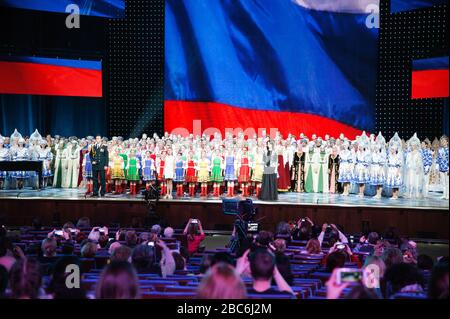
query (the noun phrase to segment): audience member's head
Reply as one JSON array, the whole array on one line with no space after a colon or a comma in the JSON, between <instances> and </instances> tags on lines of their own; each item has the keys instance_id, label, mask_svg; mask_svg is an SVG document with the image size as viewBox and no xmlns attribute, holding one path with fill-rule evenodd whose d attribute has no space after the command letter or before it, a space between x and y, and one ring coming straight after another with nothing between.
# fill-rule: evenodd
<instances>
[{"instance_id":1,"label":"audience member's head","mask_svg":"<svg viewBox=\"0 0 450 319\"><path fill-rule=\"evenodd\" d=\"M74 245L73 243L69 241L66 241L61 244L61 254L64 255L73 255L75 246Z\"/></svg>"},{"instance_id":2,"label":"audience member's head","mask_svg":"<svg viewBox=\"0 0 450 319\"><path fill-rule=\"evenodd\" d=\"M175 263L175 270L185 270L186 262L183 256L179 253L174 251L173 253L172 251L172 255L174 259Z\"/></svg>"},{"instance_id":3,"label":"audience member's head","mask_svg":"<svg viewBox=\"0 0 450 319\"><path fill-rule=\"evenodd\" d=\"M340 251L335 251L327 256L326 261L326 271L330 273L332 273L335 268L340 268L344 267L346 260L346 254Z\"/></svg>"},{"instance_id":4,"label":"audience member's head","mask_svg":"<svg viewBox=\"0 0 450 319\"><path fill-rule=\"evenodd\" d=\"M121 246L120 242L115 242L111 243L111 244L108 249L108 252L111 256L112 255L115 249Z\"/></svg>"},{"instance_id":5,"label":"audience member's head","mask_svg":"<svg viewBox=\"0 0 450 319\"><path fill-rule=\"evenodd\" d=\"M118 261L125 262L130 262L131 260L132 249L125 245L121 245L113 249L110 260L114 262L120 262Z\"/></svg>"},{"instance_id":6,"label":"audience member's head","mask_svg":"<svg viewBox=\"0 0 450 319\"><path fill-rule=\"evenodd\" d=\"M276 234L279 235L289 236L291 235L290 230L290 225L286 222L282 222L284 221L280 222L279 222L276 228Z\"/></svg>"},{"instance_id":7,"label":"audience member's head","mask_svg":"<svg viewBox=\"0 0 450 319\"><path fill-rule=\"evenodd\" d=\"M200 265L199 270L201 274L205 274L210 268L212 265L213 260L213 256L211 255L204 255L202 258Z\"/></svg>"},{"instance_id":8,"label":"audience member's head","mask_svg":"<svg viewBox=\"0 0 450 319\"><path fill-rule=\"evenodd\" d=\"M146 272L150 271L153 265L154 261L154 249L147 245L137 245L132 251L132 262L135 268L138 273Z\"/></svg>"},{"instance_id":9,"label":"audience member's head","mask_svg":"<svg viewBox=\"0 0 450 319\"><path fill-rule=\"evenodd\" d=\"M42 254L45 257L53 257L56 255L57 243L55 239L53 238L45 238L42 242L41 248Z\"/></svg>"},{"instance_id":10,"label":"audience member's head","mask_svg":"<svg viewBox=\"0 0 450 319\"><path fill-rule=\"evenodd\" d=\"M276 239L273 243L273 245L275 249L276 252L284 253L284 252L286 249L286 241L283 239Z\"/></svg>"},{"instance_id":11,"label":"audience member's head","mask_svg":"<svg viewBox=\"0 0 450 319\"><path fill-rule=\"evenodd\" d=\"M37 260L32 258L25 258L17 261L13 266L10 271L9 278L11 293L12 298L19 299L35 299L39 297L39 293L42 282L42 278L40 270L40 266Z\"/></svg>"},{"instance_id":12,"label":"audience member's head","mask_svg":"<svg viewBox=\"0 0 450 319\"><path fill-rule=\"evenodd\" d=\"M77 221L76 228L80 229L83 228L89 228L91 227L90 223L90 219L87 217L82 217Z\"/></svg>"},{"instance_id":13,"label":"audience member's head","mask_svg":"<svg viewBox=\"0 0 450 319\"><path fill-rule=\"evenodd\" d=\"M94 258L97 252L97 244L90 242L86 242L81 248L81 257L84 258Z\"/></svg>"},{"instance_id":14,"label":"audience member's head","mask_svg":"<svg viewBox=\"0 0 450 319\"><path fill-rule=\"evenodd\" d=\"M202 299L246 299L246 288L242 280L233 267L226 263L218 263L211 268L203 278L198 288L197 294L197 298Z\"/></svg>"},{"instance_id":15,"label":"audience member's head","mask_svg":"<svg viewBox=\"0 0 450 319\"><path fill-rule=\"evenodd\" d=\"M377 232L370 232L368 235L367 239L368 243L372 245L376 245L377 244L379 240L379 236Z\"/></svg>"},{"instance_id":16,"label":"audience member's head","mask_svg":"<svg viewBox=\"0 0 450 319\"><path fill-rule=\"evenodd\" d=\"M386 270L386 266L382 258L375 256L367 256L364 262L363 268L365 268L365 269L373 265L373 266L377 267L380 278L383 278Z\"/></svg>"},{"instance_id":17,"label":"audience member's head","mask_svg":"<svg viewBox=\"0 0 450 319\"><path fill-rule=\"evenodd\" d=\"M166 227L164 230L164 237L167 238L172 238L174 233L174 229L171 227Z\"/></svg>"},{"instance_id":18,"label":"audience member's head","mask_svg":"<svg viewBox=\"0 0 450 319\"><path fill-rule=\"evenodd\" d=\"M348 299L379 299L379 297L373 289L369 289L367 288L363 285L359 284L351 289L348 294L346 294L345 298Z\"/></svg>"},{"instance_id":19,"label":"audience member's head","mask_svg":"<svg viewBox=\"0 0 450 319\"><path fill-rule=\"evenodd\" d=\"M102 248L104 248L108 245L109 239L109 237L105 234L100 234L98 241L98 245Z\"/></svg>"},{"instance_id":20,"label":"audience member's head","mask_svg":"<svg viewBox=\"0 0 450 319\"><path fill-rule=\"evenodd\" d=\"M8 285L8 270L2 265L0 265L0 298L2 298Z\"/></svg>"},{"instance_id":21,"label":"audience member's head","mask_svg":"<svg viewBox=\"0 0 450 319\"><path fill-rule=\"evenodd\" d=\"M96 288L96 292L95 294L97 299L138 299L140 296L137 276L135 271L131 264L127 262L113 262L108 264L102 272Z\"/></svg>"},{"instance_id":22,"label":"audience member's head","mask_svg":"<svg viewBox=\"0 0 450 319\"><path fill-rule=\"evenodd\" d=\"M307 243L305 249L306 250L308 254L319 254L322 252L321 247L319 240L314 238L315 239L310 239Z\"/></svg>"},{"instance_id":23,"label":"audience member's head","mask_svg":"<svg viewBox=\"0 0 450 319\"><path fill-rule=\"evenodd\" d=\"M151 227L151 231L150 232L157 235L158 237L161 233L161 226L157 224L156 224Z\"/></svg>"},{"instance_id":24,"label":"audience member's head","mask_svg":"<svg viewBox=\"0 0 450 319\"><path fill-rule=\"evenodd\" d=\"M268 247L271 242L272 242L273 238L272 233L267 231L261 230L256 237L255 242L258 246L264 247Z\"/></svg>"},{"instance_id":25,"label":"audience member's head","mask_svg":"<svg viewBox=\"0 0 450 319\"><path fill-rule=\"evenodd\" d=\"M429 282L428 291L428 297L434 299L447 299L449 291L449 266L448 261L439 261L433 268Z\"/></svg>"},{"instance_id":26,"label":"audience member's head","mask_svg":"<svg viewBox=\"0 0 450 319\"><path fill-rule=\"evenodd\" d=\"M252 253L250 253L249 257L251 274L254 281L271 281L274 272L275 262L275 257L269 252L265 249L257 249Z\"/></svg>"},{"instance_id":27,"label":"audience member's head","mask_svg":"<svg viewBox=\"0 0 450 319\"><path fill-rule=\"evenodd\" d=\"M398 248L392 247L387 247L389 248L385 248L381 256L385 264L387 269L396 264L402 263L403 261L403 257L402 252Z\"/></svg>"},{"instance_id":28,"label":"audience member's head","mask_svg":"<svg viewBox=\"0 0 450 319\"><path fill-rule=\"evenodd\" d=\"M309 223L302 223L299 229L298 235L298 239L301 240L308 240L310 239L312 235L312 231L311 226Z\"/></svg>"},{"instance_id":29,"label":"audience member's head","mask_svg":"<svg viewBox=\"0 0 450 319\"><path fill-rule=\"evenodd\" d=\"M132 230L130 230L126 232L125 237L125 243L128 247L133 248L137 243L137 236L136 231Z\"/></svg>"},{"instance_id":30,"label":"audience member's head","mask_svg":"<svg viewBox=\"0 0 450 319\"><path fill-rule=\"evenodd\" d=\"M386 297L390 297L394 294L401 292L421 292L423 289L423 277L421 273L415 265L403 263L397 263L387 268L384 278L385 279L387 291L386 292Z\"/></svg>"},{"instance_id":31,"label":"audience member's head","mask_svg":"<svg viewBox=\"0 0 450 319\"><path fill-rule=\"evenodd\" d=\"M83 288L79 288L75 287L68 288L67 283L68 275L72 274L72 270L68 267L72 265L79 267L79 261L78 257L74 256L65 256L58 259L52 268L51 275L50 283L47 289L47 293L52 295L53 299L86 299L86 294Z\"/></svg>"}]
</instances>

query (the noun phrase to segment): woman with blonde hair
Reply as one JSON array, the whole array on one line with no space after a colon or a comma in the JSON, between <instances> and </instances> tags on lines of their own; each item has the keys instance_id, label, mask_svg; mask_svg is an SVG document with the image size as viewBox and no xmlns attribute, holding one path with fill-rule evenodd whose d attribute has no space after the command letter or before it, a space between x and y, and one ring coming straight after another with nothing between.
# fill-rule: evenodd
<instances>
[{"instance_id":1,"label":"woman with blonde hair","mask_svg":"<svg viewBox=\"0 0 450 319\"><path fill-rule=\"evenodd\" d=\"M246 298L246 287L239 275L231 265L222 262L215 265L210 269L202 280L197 291L197 299L242 299Z\"/></svg>"},{"instance_id":2,"label":"woman with blonde hair","mask_svg":"<svg viewBox=\"0 0 450 319\"><path fill-rule=\"evenodd\" d=\"M319 240L314 238L315 239L310 239L307 243L305 249L301 251L301 255L302 254L314 255L323 254L322 250L321 249L321 245Z\"/></svg>"}]
</instances>

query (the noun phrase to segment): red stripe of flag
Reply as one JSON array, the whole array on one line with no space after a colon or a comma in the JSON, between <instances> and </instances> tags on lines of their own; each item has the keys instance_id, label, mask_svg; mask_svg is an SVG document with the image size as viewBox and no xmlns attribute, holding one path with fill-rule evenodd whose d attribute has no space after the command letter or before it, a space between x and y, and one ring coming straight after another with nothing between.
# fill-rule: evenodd
<instances>
[{"instance_id":1,"label":"red stripe of flag","mask_svg":"<svg viewBox=\"0 0 450 319\"><path fill-rule=\"evenodd\" d=\"M219 129L223 135L226 129L233 129L240 128L245 131L248 128L253 128L256 133L259 133L258 129L265 128L269 135L269 128L276 128L285 136L289 133L299 136L300 132L309 136L316 134L323 137L327 134L333 137L338 137L340 133L344 133L345 136L352 139L357 135L361 135L361 130L352 127L331 119L311 114L277 111L255 110L241 108L219 103L208 102L174 101L165 101L164 112L164 126L166 131L171 132L175 129L183 135L183 131L190 133L194 132L193 121L201 121L201 131L196 130L194 133L202 134L206 128L214 128ZM243 128L241 123L245 123Z\"/></svg>"},{"instance_id":2,"label":"red stripe of flag","mask_svg":"<svg viewBox=\"0 0 450 319\"><path fill-rule=\"evenodd\" d=\"M412 86L411 97L412 99L429 98L442 98L449 97L449 70L425 70L423 71L412 71Z\"/></svg>"},{"instance_id":3,"label":"red stripe of flag","mask_svg":"<svg viewBox=\"0 0 450 319\"><path fill-rule=\"evenodd\" d=\"M48 95L69 96L102 97L102 71L89 69L75 68L42 64L15 62L0 62L0 93L15 94L25 94Z\"/></svg>"}]
</instances>

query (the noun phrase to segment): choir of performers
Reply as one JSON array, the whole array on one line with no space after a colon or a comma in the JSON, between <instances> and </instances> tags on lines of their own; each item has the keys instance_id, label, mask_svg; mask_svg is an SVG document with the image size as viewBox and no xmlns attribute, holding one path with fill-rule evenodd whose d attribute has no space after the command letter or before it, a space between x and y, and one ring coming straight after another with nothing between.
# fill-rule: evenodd
<instances>
[{"instance_id":1,"label":"choir of performers","mask_svg":"<svg viewBox=\"0 0 450 319\"><path fill-rule=\"evenodd\" d=\"M149 190L152 185L160 186L162 196L167 199L186 196L206 198L210 196L217 198L223 196L233 197L239 188L243 197L253 196L272 200L278 197L273 190L303 193L340 194L344 196L355 193L360 197L371 195L375 200L385 196L394 199L401 197L416 199L426 197L430 192L442 191L444 199L448 199L448 139L445 135L432 143L427 139L421 142L416 134L403 141L397 133L387 143L382 134L367 136L365 132L353 139L346 138L342 133L336 139L325 134L324 139L314 134L310 138L301 132L297 138L290 133L285 139L278 132L272 140L263 130L260 136L245 137L242 132L234 136L228 132L223 139L217 132L212 138L191 135L184 137L167 133L160 137L155 134L151 137L144 134L141 139L114 137L109 141L98 136L79 139L75 137L65 138L59 136L43 138L37 130L25 139L16 129L9 138L0 137L0 161L15 161L38 160L42 162L42 187L52 184L56 188L69 188L86 187L86 194L111 193L115 195L126 194L129 185L129 194L133 196L137 194L141 185ZM36 186L35 174L28 172L0 172L0 188L13 187Z\"/></svg>"}]
</instances>

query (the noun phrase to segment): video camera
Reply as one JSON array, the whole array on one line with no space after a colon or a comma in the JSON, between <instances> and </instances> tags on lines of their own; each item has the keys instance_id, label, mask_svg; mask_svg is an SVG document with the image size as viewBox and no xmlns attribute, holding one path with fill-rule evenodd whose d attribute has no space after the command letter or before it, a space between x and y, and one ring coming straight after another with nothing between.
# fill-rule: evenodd
<instances>
[{"instance_id":1,"label":"video camera","mask_svg":"<svg viewBox=\"0 0 450 319\"><path fill-rule=\"evenodd\" d=\"M251 199L240 200L242 199L231 198L233 199L222 199L222 209L224 214L237 216L234 223L235 235L231 240L228 246L233 253L239 247L249 244L253 240L252 236L257 234L259 231L259 224L255 221L255 217L257 213L257 209L254 205Z\"/></svg>"}]
</instances>

